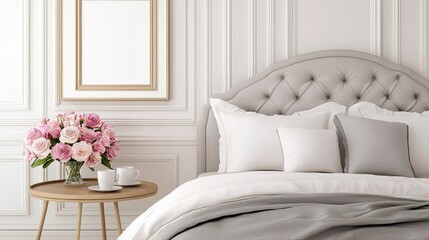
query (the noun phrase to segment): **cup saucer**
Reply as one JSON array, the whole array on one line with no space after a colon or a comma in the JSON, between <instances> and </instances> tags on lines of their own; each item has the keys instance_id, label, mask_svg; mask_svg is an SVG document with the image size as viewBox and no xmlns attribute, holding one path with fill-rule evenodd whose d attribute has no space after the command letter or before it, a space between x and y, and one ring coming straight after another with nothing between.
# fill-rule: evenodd
<instances>
[{"instance_id":1,"label":"cup saucer","mask_svg":"<svg viewBox=\"0 0 429 240\"><path fill-rule=\"evenodd\" d=\"M110 192L117 191L123 188L124 187L118 186L113 186L113 188L111 189L100 189L99 185L92 185L94 186L90 186L87 188L93 191L102 192Z\"/></svg>"},{"instance_id":2,"label":"cup saucer","mask_svg":"<svg viewBox=\"0 0 429 240\"><path fill-rule=\"evenodd\" d=\"M115 186L129 187L134 186L140 185L142 182L137 180L134 180L132 183L128 184L120 184L117 182L114 183Z\"/></svg>"}]
</instances>

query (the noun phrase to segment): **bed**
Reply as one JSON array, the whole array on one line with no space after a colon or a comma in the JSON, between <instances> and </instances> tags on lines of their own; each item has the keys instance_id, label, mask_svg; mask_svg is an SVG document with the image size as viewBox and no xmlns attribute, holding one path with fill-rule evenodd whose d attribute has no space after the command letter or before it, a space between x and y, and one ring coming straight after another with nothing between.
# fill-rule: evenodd
<instances>
[{"instance_id":1,"label":"bed","mask_svg":"<svg viewBox=\"0 0 429 240\"><path fill-rule=\"evenodd\" d=\"M351 159L357 157L348 149L348 173L334 172L327 173L314 171L304 172L285 172L285 168L278 170L227 171L219 173L220 165L219 130L211 105L207 104L203 109L198 128L198 178L180 186L141 215L126 229L119 239L328 239L427 239L429 232L429 180L425 174L426 165L424 143L419 152L423 159L410 164L412 176L397 174L378 174L367 170L359 172L363 166L384 169L386 164L377 163L377 157L368 163L354 164ZM429 110L429 82L407 68L368 54L352 51L335 50L311 53L299 56L274 64L264 71L232 88L228 92L212 97L224 101L246 111L271 116L287 116L318 107L328 102L340 104L349 107L364 102L377 110L392 117L388 127L406 129L406 150L397 150L414 159L417 155L408 149L414 138L411 134L419 134L419 141L429 135L422 130L427 128L425 112ZM411 124L401 124L396 121L409 123L407 113L418 119L419 129ZM352 129L361 120L351 117ZM380 120L374 117L375 131L379 129ZM394 165L386 171L396 170ZM336 122L344 120L336 118ZM350 135L346 135L350 143Z\"/></svg>"}]
</instances>

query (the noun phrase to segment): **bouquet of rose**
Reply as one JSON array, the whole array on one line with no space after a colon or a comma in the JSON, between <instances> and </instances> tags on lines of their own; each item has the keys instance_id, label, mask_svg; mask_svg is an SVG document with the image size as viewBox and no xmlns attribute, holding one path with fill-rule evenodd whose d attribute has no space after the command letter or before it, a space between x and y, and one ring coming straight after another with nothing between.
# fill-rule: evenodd
<instances>
[{"instance_id":1,"label":"bouquet of rose","mask_svg":"<svg viewBox=\"0 0 429 240\"><path fill-rule=\"evenodd\" d=\"M65 112L64 114L60 114L54 119L43 119L38 127L30 129L24 142L23 153L26 159L31 162L32 167L42 166L46 169L52 162L57 161L64 163L76 162L86 166L92 170L97 166L101 164L111 169L110 161L114 159L117 155L120 147L118 139L112 126L100 119L98 115L94 113L84 114L79 114L72 112Z\"/></svg>"}]
</instances>

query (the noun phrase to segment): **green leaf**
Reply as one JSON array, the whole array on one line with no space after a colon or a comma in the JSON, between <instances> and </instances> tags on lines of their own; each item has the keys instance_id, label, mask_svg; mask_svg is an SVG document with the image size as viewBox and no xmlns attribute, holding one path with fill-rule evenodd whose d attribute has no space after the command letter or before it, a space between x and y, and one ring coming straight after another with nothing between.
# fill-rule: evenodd
<instances>
[{"instance_id":1,"label":"green leaf","mask_svg":"<svg viewBox=\"0 0 429 240\"><path fill-rule=\"evenodd\" d=\"M104 156L102 156L102 164L107 167L107 168L112 169L111 164L110 166L110 161Z\"/></svg>"},{"instance_id":2,"label":"green leaf","mask_svg":"<svg viewBox=\"0 0 429 240\"><path fill-rule=\"evenodd\" d=\"M51 155L49 154L48 156L42 159L36 159L31 165L32 168L34 168L44 164L49 160L51 160Z\"/></svg>"},{"instance_id":3,"label":"green leaf","mask_svg":"<svg viewBox=\"0 0 429 240\"><path fill-rule=\"evenodd\" d=\"M89 168L91 171L95 171L95 169L93 168Z\"/></svg>"},{"instance_id":4,"label":"green leaf","mask_svg":"<svg viewBox=\"0 0 429 240\"><path fill-rule=\"evenodd\" d=\"M56 145L56 144L60 142L59 139L50 139L50 142L52 147Z\"/></svg>"},{"instance_id":5,"label":"green leaf","mask_svg":"<svg viewBox=\"0 0 429 240\"><path fill-rule=\"evenodd\" d=\"M51 159L49 160L43 164L43 168L47 168L52 162L55 162L53 161L55 160Z\"/></svg>"}]
</instances>

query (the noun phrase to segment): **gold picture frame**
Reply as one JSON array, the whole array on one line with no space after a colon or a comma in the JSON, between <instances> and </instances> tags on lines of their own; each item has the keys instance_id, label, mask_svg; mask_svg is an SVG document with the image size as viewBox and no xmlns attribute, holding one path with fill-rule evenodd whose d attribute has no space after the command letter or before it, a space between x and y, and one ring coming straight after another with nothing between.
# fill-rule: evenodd
<instances>
[{"instance_id":1,"label":"gold picture frame","mask_svg":"<svg viewBox=\"0 0 429 240\"><path fill-rule=\"evenodd\" d=\"M158 78L157 69L158 56L157 47L157 0L150 0L150 69L150 84L130 84L126 85L120 84L98 85L87 85L82 83L82 0L76 0L75 6L76 26L75 32L76 34L76 60L75 58L76 66L75 72L76 76L75 83L76 87L76 91L156 91L157 89ZM166 46L165 48L166 52L165 66L166 70L165 76L166 92L165 97L142 97L134 98L122 97L74 98L66 98L63 94L63 9L63 0L58 0L57 5L57 89L58 87L57 95L59 100L74 101L140 101L144 100L149 101L160 101L169 100L170 89L169 88L169 61L170 57L169 50L169 18L170 12L169 5L170 1L166 0L166 23L166 40L165 38Z\"/></svg>"}]
</instances>

